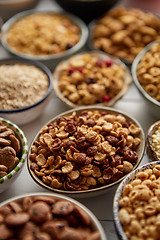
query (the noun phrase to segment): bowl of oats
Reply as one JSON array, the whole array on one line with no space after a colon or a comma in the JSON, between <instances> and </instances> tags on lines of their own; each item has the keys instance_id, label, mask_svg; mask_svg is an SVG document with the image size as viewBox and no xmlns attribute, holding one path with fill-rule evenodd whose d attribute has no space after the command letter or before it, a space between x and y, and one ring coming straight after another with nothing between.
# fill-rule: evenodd
<instances>
[{"instance_id":1,"label":"bowl of oats","mask_svg":"<svg viewBox=\"0 0 160 240\"><path fill-rule=\"evenodd\" d=\"M107 240L107 238L103 228L100 222L94 214L86 207L82 204L76 200L69 197L54 193L35 192L37 193L29 193L14 197L4 201L5 202L0 203L0 211L1 215L4 220L3 224L0 225L1 235L1 239L17 239L17 240L26 238L27 239L52 239L56 240L73 239L78 240L82 239L99 240ZM10 238L6 238L7 235Z\"/></svg>"},{"instance_id":2,"label":"bowl of oats","mask_svg":"<svg viewBox=\"0 0 160 240\"><path fill-rule=\"evenodd\" d=\"M24 133L23 132L16 124L6 119L0 117L0 193L1 193L9 188L11 184L15 181L21 172L25 162L27 158L28 149L28 145L27 140Z\"/></svg>"},{"instance_id":3,"label":"bowl of oats","mask_svg":"<svg viewBox=\"0 0 160 240\"><path fill-rule=\"evenodd\" d=\"M46 66L41 63L35 61L27 60L22 59L14 57L15 58L1 59L0 62L0 116L9 120L10 120L19 125L23 125L32 121L42 114L46 106L49 101L52 94L52 75L50 71Z\"/></svg>"},{"instance_id":4,"label":"bowl of oats","mask_svg":"<svg viewBox=\"0 0 160 240\"><path fill-rule=\"evenodd\" d=\"M57 13L52 11L47 11L27 10L19 13L15 15L6 22L2 27L2 44L4 48L12 54L27 59L36 60L41 62L48 66L49 68L54 69L55 65L61 60L70 56L81 50L84 46L87 40L88 36L88 29L85 23L80 19L75 16L69 14L64 12Z\"/></svg>"},{"instance_id":5,"label":"bowl of oats","mask_svg":"<svg viewBox=\"0 0 160 240\"><path fill-rule=\"evenodd\" d=\"M137 56L134 61L132 65L132 74L134 82L136 86L143 98L147 105L149 112L154 115L157 119L158 120L160 116L160 83L159 79L160 75L160 63L159 59L160 53L160 42L158 41L154 41L145 47Z\"/></svg>"},{"instance_id":6,"label":"bowl of oats","mask_svg":"<svg viewBox=\"0 0 160 240\"><path fill-rule=\"evenodd\" d=\"M160 121L156 121L158 122L153 123L149 128L147 133L146 140L147 151L148 155L152 162L153 161L160 161Z\"/></svg>"},{"instance_id":7,"label":"bowl of oats","mask_svg":"<svg viewBox=\"0 0 160 240\"><path fill-rule=\"evenodd\" d=\"M92 21L89 25L89 34L88 45L90 49L97 49L117 57L121 59L130 66L137 55L145 46L153 41L160 39L160 18L152 13L148 12L143 12L142 10L134 8L129 9L119 6L107 12L99 18Z\"/></svg>"},{"instance_id":8,"label":"bowl of oats","mask_svg":"<svg viewBox=\"0 0 160 240\"><path fill-rule=\"evenodd\" d=\"M92 105L98 105L113 106L118 100L124 96L128 89L132 81L132 78L129 70L125 64L118 59L112 56L99 51L88 51L90 52L85 52L75 55L67 60L63 61L57 65L53 73L53 87L56 94L59 98L69 106L73 108L81 106Z\"/></svg>"},{"instance_id":9,"label":"bowl of oats","mask_svg":"<svg viewBox=\"0 0 160 240\"><path fill-rule=\"evenodd\" d=\"M77 108L63 113L50 120L37 134L30 145L27 162L28 170L33 180L43 188L47 189L54 192L65 194L76 197L89 197L104 193L120 182L127 174L135 169L141 162L144 152L145 143L143 129L136 120L126 114L112 108L92 106L90 107Z\"/></svg>"},{"instance_id":10,"label":"bowl of oats","mask_svg":"<svg viewBox=\"0 0 160 240\"><path fill-rule=\"evenodd\" d=\"M113 202L113 213L115 226L119 239L124 240L138 239L136 240L144 239L151 239L155 240L159 239L159 227L160 197L159 199L160 190L159 192L160 184L159 180L160 174L160 161L148 163L136 169L125 178L121 183L117 189L115 195Z\"/></svg>"}]
</instances>

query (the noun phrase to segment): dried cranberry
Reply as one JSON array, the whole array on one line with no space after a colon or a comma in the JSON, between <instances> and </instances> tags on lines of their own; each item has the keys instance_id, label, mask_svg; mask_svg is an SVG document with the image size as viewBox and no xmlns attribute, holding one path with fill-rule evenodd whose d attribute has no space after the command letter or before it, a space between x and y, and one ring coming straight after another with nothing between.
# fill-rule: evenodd
<instances>
[{"instance_id":1,"label":"dried cranberry","mask_svg":"<svg viewBox=\"0 0 160 240\"><path fill-rule=\"evenodd\" d=\"M75 68L71 66L68 70L68 73L71 74L75 71Z\"/></svg>"},{"instance_id":2,"label":"dried cranberry","mask_svg":"<svg viewBox=\"0 0 160 240\"><path fill-rule=\"evenodd\" d=\"M97 65L95 66L102 67L103 63L103 60L99 59L98 59L95 64Z\"/></svg>"},{"instance_id":3,"label":"dried cranberry","mask_svg":"<svg viewBox=\"0 0 160 240\"><path fill-rule=\"evenodd\" d=\"M109 102L110 101L110 97L108 95L104 95L103 98L103 102Z\"/></svg>"},{"instance_id":4,"label":"dried cranberry","mask_svg":"<svg viewBox=\"0 0 160 240\"><path fill-rule=\"evenodd\" d=\"M97 79L93 78L86 78L85 81L87 84L93 84L97 82Z\"/></svg>"},{"instance_id":5,"label":"dried cranberry","mask_svg":"<svg viewBox=\"0 0 160 240\"><path fill-rule=\"evenodd\" d=\"M84 71L83 67L79 67L77 70L81 73L83 73L83 69Z\"/></svg>"},{"instance_id":6,"label":"dried cranberry","mask_svg":"<svg viewBox=\"0 0 160 240\"><path fill-rule=\"evenodd\" d=\"M107 59L105 62L105 63L107 67L111 67L113 63L112 59Z\"/></svg>"}]
</instances>

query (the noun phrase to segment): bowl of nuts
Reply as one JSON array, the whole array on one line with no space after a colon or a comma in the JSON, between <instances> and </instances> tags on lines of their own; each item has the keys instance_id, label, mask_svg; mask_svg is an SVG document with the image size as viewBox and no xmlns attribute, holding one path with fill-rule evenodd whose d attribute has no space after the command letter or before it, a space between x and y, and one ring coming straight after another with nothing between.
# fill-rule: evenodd
<instances>
[{"instance_id":1,"label":"bowl of nuts","mask_svg":"<svg viewBox=\"0 0 160 240\"><path fill-rule=\"evenodd\" d=\"M53 239L57 240L74 239L107 240L104 231L99 221L93 213L87 208L83 205L77 201L69 197L58 194L48 193L34 193L21 195L7 200L0 204L0 212L4 220L0 222L1 238L4 239L23 239L24 235L26 239L46 239L50 240ZM6 209L8 210L6 213Z\"/></svg>"},{"instance_id":2,"label":"bowl of nuts","mask_svg":"<svg viewBox=\"0 0 160 240\"><path fill-rule=\"evenodd\" d=\"M75 16L69 14L64 12L57 13L52 11L47 11L28 10L19 13L15 15L6 22L2 27L2 39L1 39L3 47L12 54L23 58L28 59L39 61L45 64L48 68L54 69L55 65L61 60L70 56L81 50L84 46L87 40L88 36L88 29L84 22L80 19Z\"/></svg>"},{"instance_id":3,"label":"bowl of nuts","mask_svg":"<svg viewBox=\"0 0 160 240\"><path fill-rule=\"evenodd\" d=\"M111 106L115 104L127 91L132 81L132 78L128 69L126 65L118 59L112 56L106 54L100 51L90 51L75 55L67 60L63 61L57 65L53 73L53 87L56 94L59 98L69 106L73 108L81 106L92 105L100 105Z\"/></svg>"},{"instance_id":4,"label":"bowl of nuts","mask_svg":"<svg viewBox=\"0 0 160 240\"><path fill-rule=\"evenodd\" d=\"M50 120L37 134L33 140L30 146L27 163L29 172L34 181L39 184L42 188L46 188L51 191L70 195L76 197L88 197L104 193L120 182L126 175L138 166L142 159L145 145L143 129L136 120L121 112L112 108L92 106L93 107L77 108L63 113Z\"/></svg>"},{"instance_id":5,"label":"bowl of nuts","mask_svg":"<svg viewBox=\"0 0 160 240\"><path fill-rule=\"evenodd\" d=\"M146 139L146 143L148 156L149 156L151 160L156 161L160 161L160 143L159 139L160 141L159 135L160 137L160 121L156 121L158 122L153 123L148 130L147 136Z\"/></svg>"},{"instance_id":6,"label":"bowl of nuts","mask_svg":"<svg viewBox=\"0 0 160 240\"><path fill-rule=\"evenodd\" d=\"M148 44L153 41L160 39L160 19L155 15L149 12L144 12L139 9L133 8L129 9L122 7L116 7L103 15L99 18L92 21L89 25L89 34L88 45L90 49L96 49L100 50L117 57L121 59L130 66L131 64L138 53Z\"/></svg>"},{"instance_id":7,"label":"bowl of nuts","mask_svg":"<svg viewBox=\"0 0 160 240\"><path fill-rule=\"evenodd\" d=\"M4 118L8 119L19 125L22 125L32 121L41 115L50 99L53 90L52 85L52 75L50 71L46 66L41 63L29 60L26 60L14 57L15 58L1 59L0 62L0 116Z\"/></svg>"},{"instance_id":8,"label":"bowl of nuts","mask_svg":"<svg viewBox=\"0 0 160 240\"><path fill-rule=\"evenodd\" d=\"M132 65L132 74L134 82L139 91L143 97L143 98L147 104L147 106L149 110L153 115L159 119L160 115L160 84L159 80L160 74L160 63L159 59L160 51L160 44L158 41L154 41L145 47L137 56L134 61Z\"/></svg>"},{"instance_id":9,"label":"bowl of nuts","mask_svg":"<svg viewBox=\"0 0 160 240\"><path fill-rule=\"evenodd\" d=\"M115 227L117 231L119 238L123 240L139 239L151 239L155 240L159 239L159 221L160 203L159 192L160 184L159 180L160 174L160 161L148 163L135 170L126 177L121 183L117 189L115 195L113 203L113 210Z\"/></svg>"},{"instance_id":10,"label":"bowl of nuts","mask_svg":"<svg viewBox=\"0 0 160 240\"><path fill-rule=\"evenodd\" d=\"M28 149L28 145L27 140L22 130L15 124L10 121L0 117L0 193L4 191L8 188L9 188L12 183L16 180L20 173L24 165L24 163L27 157Z\"/></svg>"}]
</instances>

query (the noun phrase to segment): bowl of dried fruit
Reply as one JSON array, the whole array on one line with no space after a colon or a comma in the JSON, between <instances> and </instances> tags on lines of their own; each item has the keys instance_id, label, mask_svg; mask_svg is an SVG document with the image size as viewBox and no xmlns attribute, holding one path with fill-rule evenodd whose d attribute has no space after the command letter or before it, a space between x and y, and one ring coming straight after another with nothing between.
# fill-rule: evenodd
<instances>
[{"instance_id":1,"label":"bowl of dried fruit","mask_svg":"<svg viewBox=\"0 0 160 240\"><path fill-rule=\"evenodd\" d=\"M149 12L144 12L139 9L135 9L133 8L129 9L122 7L117 7L107 12L99 18L92 21L89 25L89 34L88 45L90 49L96 49L100 50L117 57L123 60L126 64L131 65L134 59L139 52L148 44L153 41L160 39L160 19L155 15Z\"/></svg>"},{"instance_id":2,"label":"bowl of dried fruit","mask_svg":"<svg viewBox=\"0 0 160 240\"><path fill-rule=\"evenodd\" d=\"M30 146L27 163L29 172L34 181L42 187L55 192L66 194L77 197L88 197L104 193L120 182L126 175L138 166L142 159L145 145L143 129L136 120L121 112L112 108L91 106L93 107L77 108L63 113L50 120L37 134L33 140Z\"/></svg>"},{"instance_id":3,"label":"bowl of dried fruit","mask_svg":"<svg viewBox=\"0 0 160 240\"><path fill-rule=\"evenodd\" d=\"M87 40L88 36L88 29L85 23L80 19L75 16L69 14L64 12L57 13L52 11L40 11L31 9L33 10L24 11L19 13L15 15L2 25L2 44L6 50L15 55L27 59L36 60L41 62L48 66L49 68L54 69L55 65L61 60L70 56L81 50L84 46Z\"/></svg>"},{"instance_id":4,"label":"bowl of dried fruit","mask_svg":"<svg viewBox=\"0 0 160 240\"><path fill-rule=\"evenodd\" d=\"M155 240L159 239L159 227L160 197L159 199L160 191L160 184L159 180L160 176L160 161L148 163L136 169L125 178L121 183L117 189L115 195L113 203L113 212L114 218L115 228L117 232L119 239L124 240L139 239L151 239Z\"/></svg>"},{"instance_id":5,"label":"bowl of dried fruit","mask_svg":"<svg viewBox=\"0 0 160 240\"><path fill-rule=\"evenodd\" d=\"M0 225L1 235L1 239L9 239L13 238L18 240L23 238L25 235L25 239L47 239L49 240L54 239L56 240L73 239L107 240L104 230L99 221L93 213L87 208L83 205L77 201L71 198L59 194L51 193L46 193L41 192L37 193L33 193L21 195L17 197L14 197L5 201L0 204L0 212L3 217L4 221L2 221ZM6 212L5 210L9 210Z\"/></svg>"},{"instance_id":6,"label":"bowl of dried fruit","mask_svg":"<svg viewBox=\"0 0 160 240\"><path fill-rule=\"evenodd\" d=\"M0 117L0 193L4 191L8 188L9 188L12 183L16 180L20 173L24 165L24 163L27 157L28 149L28 145L27 140L22 130L15 124L10 121Z\"/></svg>"},{"instance_id":7,"label":"bowl of dried fruit","mask_svg":"<svg viewBox=\"0 0 160 240\"><path fill-rule=\"evenodd\" d=\"M159 79L160 75L160 63L159 59L160 53L160 42L154 41L145 47L137 56L134 61L132 65L132 74L134 82L137 88L143 97L147 105L149 111L155 116L159 119L160 115L160 83Z\"/></svg>"},{"instance_id":8,"label":"bowl of dried fruit","mask_svg":"<svg viewBox=\"0 0 160 240\"><path fill-rule=\"evenodd\" d=\"M50 71L46 66L41 63L35 61L27 60L22 59L14 57L15 58L1 59L0 62L0 116L4 118L8 119L19 125L23 125L32 121L41 115L50 99L53 90L52 83L52 75Z\"/></svg>"},{"instance_id":9,"label":"bowl of dried fruit","mask_svg":"<svg viewBox=\"0 0 160 240\"><path fill-rule=\"evenodd\" d=\"M111 106L115 104L120 98L122 98L127 91L132 81L132 78L128 69L126 65L118 59L110 55L108 55L100 51L90 51L75 55L67 60L63 61L57 65L53 73L53 87L56 94L59 98L69 106L73 108L81 106L92 105L100 105Z\"/></svg>"},{"instance_id":10,"label":"bowl of dried fruit","mask_svg":"<svg viewBox=\"0 0 160 240\"><path fill-rule=\"evenodd\" d=\"M160 121L156 121L158 122L153 123L148 130L146 138L146 143L147 151L149 158L153 161L160 161Z\"/></svg>"}]
</instances>

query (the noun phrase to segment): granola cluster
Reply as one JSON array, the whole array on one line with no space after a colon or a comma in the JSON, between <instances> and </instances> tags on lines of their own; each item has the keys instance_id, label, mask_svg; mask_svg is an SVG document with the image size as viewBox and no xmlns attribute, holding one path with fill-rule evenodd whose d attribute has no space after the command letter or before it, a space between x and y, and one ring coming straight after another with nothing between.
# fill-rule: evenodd
<instances>
[{"instance_id":1,"label":"granola cluster","mask_svg":"<svg viewBox=\"0 0 160 240\"><path fill-rule=\"evenodd\" d=\"M79 55L80 56L73 57L68 61L67 65L62 66L58 78L58 86L63 96L74 104L81 105L90 105L92 104L109 102L123 89L126 75L126 71L123 65L113 60L108 57L101 54L97 54L92 53L87 53Z\"/></svg>"},{"instance_id":2,"label":"granola cluster","mask_svg":"<svg viewBox=\"0 0 160 240\"><path fill-rule=\"evenodd\" d=\"M68 200L61 198L45 195L37 195L33 196L28 196L17 200L11 201L7 204L0 207L0 230L1 234L0 239L7 240L7 239L28 240L68 240L66 239L75 240L100 240L101 238L100 233L94 225L93 221L87 212L80 207L76 204Z\"/></svg>"},{"instance_id":3,"label":"granola cluster","mask_svg":"<svg viewBox=\"0 0 160 240\"><path fill-rule=\"evenodd\" d=\"M132 122L128 121L122 114L111 114L106 111L92 110L87 111L75 112L71 114L62 116L45 126L41 131L36 141L33 142L29 156L30 162L30 168L43 182L51 187L59 189L75 191L78 190L86 190L100 187L115 182L131 171L136 163L137 163L138 157L136 150L141 141L140 137L141 129Z\"/></svg>"},{"instance_id":4,"label":"granola cluster","mask_svg":"<svg viewBox=\"0 0 160 240\"><path fill-rule=\"evenodd\" d=\"M126 60L132 62L137 54L148 44L153 41L160 39L160 19L152 13L147 13L142 11L138 9L133 9L135 8L127 9L122 7L118 7L108 12L102 17L98 21L93 30L93 44L96 49L103 50L105 52Z\"/></svg>"},{"instance_id":5,"label":"granola cluster","mask_svg":"<svg viewBox=\"0 0 160 240\"><path fill-rule=\"evenodd\" d=\"M24 17L13 24L9 30L7 34L7 42L11 48L13 48L16 52L33 55L46 55L57 54L65 51L71 48L79 42L81 34L80 29L70 18L64 15L60 14L35 13Z\"/></svg>"}]
</instances>

